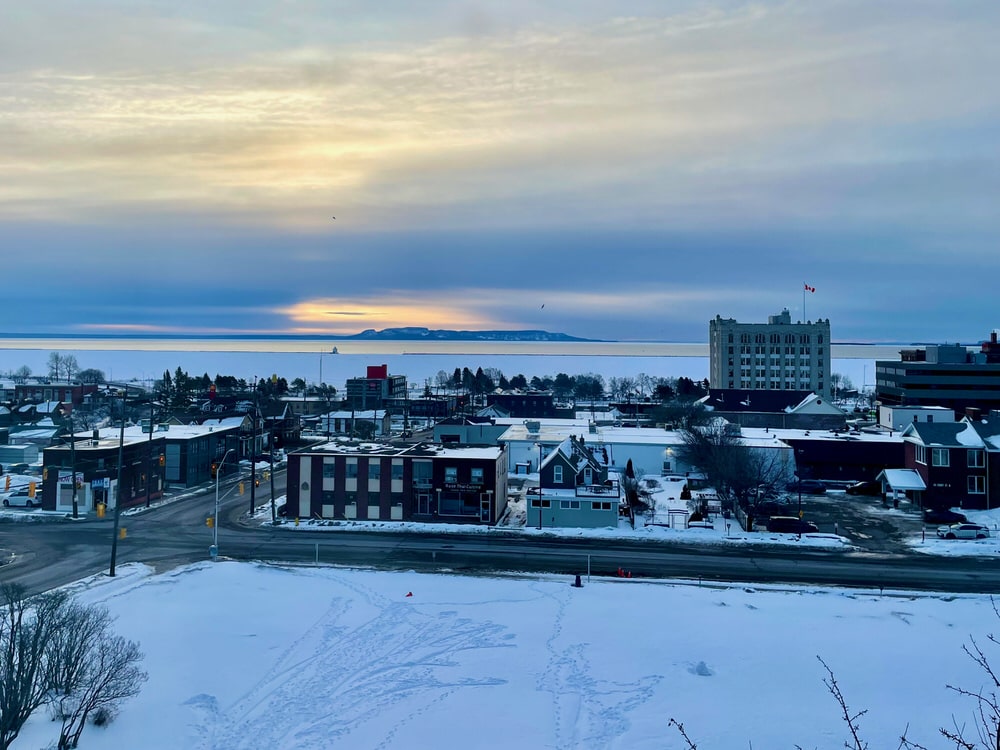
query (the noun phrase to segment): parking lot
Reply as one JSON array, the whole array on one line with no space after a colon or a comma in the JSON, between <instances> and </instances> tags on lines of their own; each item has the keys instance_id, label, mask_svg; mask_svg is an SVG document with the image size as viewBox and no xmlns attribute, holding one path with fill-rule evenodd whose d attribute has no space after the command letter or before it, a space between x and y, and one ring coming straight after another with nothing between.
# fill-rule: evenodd
<instances>
[{"instance_id":1,"label":"parking lot","mask_svg":"<svg viewBox=\"0 0 1000 750\"><path fill-rule=\"evenodd\" d=\"M880 497L849 495L842 491L830 490L821 495L802 494L803 518L816 524L821 532L834 532L849 539L855 546L872 551L905 552L908 548L904 540L920 534L924 527L919 509L908 502L901 503L899 508L885 507ZM787 496L788 505L798 512L798 494ZM934 535L935 527L927 527L927 533Z\"/></svg>"}]
</instances>

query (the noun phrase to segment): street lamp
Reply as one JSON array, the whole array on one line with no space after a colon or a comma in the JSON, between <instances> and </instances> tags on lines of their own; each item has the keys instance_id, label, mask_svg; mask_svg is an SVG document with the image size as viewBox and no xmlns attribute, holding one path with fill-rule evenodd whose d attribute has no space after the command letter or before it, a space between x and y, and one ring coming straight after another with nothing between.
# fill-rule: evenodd
<instances>
[{"instance_id":1,"label":"street lamp","mask_svg":"<svg viewBox=\"0 0 1000 750\"><path fill-rule=\"evenodd\" d=\"M209 553L213 558L217 558L218 550L219 503L219 485L220 479L224 465L230 453L236 450L231 448L225 453L221 462L216 466L216 472L215 509L213 527L213 543Z\"/></svg>"},{"instance_id":2,"label":"street lamp","mask_svg":"<svg viewBox=\"0 0 1000 750\"><path fill-rule=\"evenodd\" d=\"M112 546L109 576L114 578L116 574L117 545L119 534L121 501L123 474L123 456L125 421L125 408L128 390L127 385L121 393L122 406L119 445L118 454L117 483L115 495L115 502Z\"/></svg>"},{"instance_id":3,"label":"street lamp","mask_svg":"<svg viewBox=\"0 0 1000 750\"><path fill-rule=\"evenodd\" d=\"M72 477L72 518L78 519L77 477L75 451L75 434L72 416L70 415L69 419L70 427L70 445Z\"/></svg>"}]
</instances>

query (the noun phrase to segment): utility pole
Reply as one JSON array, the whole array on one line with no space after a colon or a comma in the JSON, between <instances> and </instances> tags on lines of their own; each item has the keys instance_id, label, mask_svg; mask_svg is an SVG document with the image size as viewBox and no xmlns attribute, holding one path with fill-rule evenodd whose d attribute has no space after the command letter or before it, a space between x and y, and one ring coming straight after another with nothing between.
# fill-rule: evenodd
<instances>
[{"instance_id":1,"label":"utility pole","mask_svg":"<svg viewBox=\"0 0 1000 750\"><path fill-rule=\"evenodd\" d=\"M250 506L249 511L251 518L255 510L255 498L256 476L255 466L257 431L257 377L254 378L253 408L251 412L252 433L250 451L251 474L250 489Z\"/></svg>"},{"instance_id":2,"label":"utility pole","mask_svg":"<svg viewBox=\"0 0 1000 750\"><path fill-rule=\"evenodd\" d=\"M152 485L152 450L153 428L153 408L154 404L152 398L150 402L149 427L149 437L147 443L146 466L146 507L150 508Z\"/></svg>"}]
</instances>

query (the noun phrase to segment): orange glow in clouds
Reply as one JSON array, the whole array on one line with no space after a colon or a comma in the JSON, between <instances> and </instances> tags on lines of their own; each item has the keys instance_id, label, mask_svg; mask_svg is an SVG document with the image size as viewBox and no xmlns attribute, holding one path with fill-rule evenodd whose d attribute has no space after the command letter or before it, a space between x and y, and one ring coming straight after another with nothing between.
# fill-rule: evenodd
<instances>
[{"instance_id":1,"label":"orange glow in clouds","mask_svg":"<svg viewBox=\"0 0 1000 750\"><path fill-rule=\"evenodd\" d=\"M477 312L455 305L436 304L413 299L379 299L361 302L332 299L304 300L290 307L279 309L280 313L288 316L295 325L289 327L292 333L319 333L354 334L366 329L381 329L414 326L436 329L440 328L459 329L485 329L503 327L503 323L487 319Z\"/></svg>"}]
</instances>

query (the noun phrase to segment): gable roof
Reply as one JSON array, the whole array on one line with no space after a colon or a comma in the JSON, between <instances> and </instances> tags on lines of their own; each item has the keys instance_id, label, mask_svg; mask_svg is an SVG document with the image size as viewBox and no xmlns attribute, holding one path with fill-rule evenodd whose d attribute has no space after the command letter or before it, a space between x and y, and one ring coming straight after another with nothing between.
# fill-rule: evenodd
<instances>
[{"instance_id":1,"label":"gable roof","mask_svg":"<svg viewBox=\"0 0 1000 750\"><path fill-rule=\"evenodd\" d=\"M737 412L761 412L778 413L793 410L811 396L815 396L811 390L756 390L734 389L709 389L709 395L701 400L706 406L720 411Z\"/></svg>"},{"instance_id":2,"label":"gable roof","mask_svg":"<svg viewBox=\"0 0 1000 750\"><path fill-rule=\"evenodd\" d=\"M915 422L907 426L903 432L903 437L912 439L926 446L965 448L984 448L984 442L972 425L966 422L943 423L921 422Z\"/></svg>"}]
</instances>

